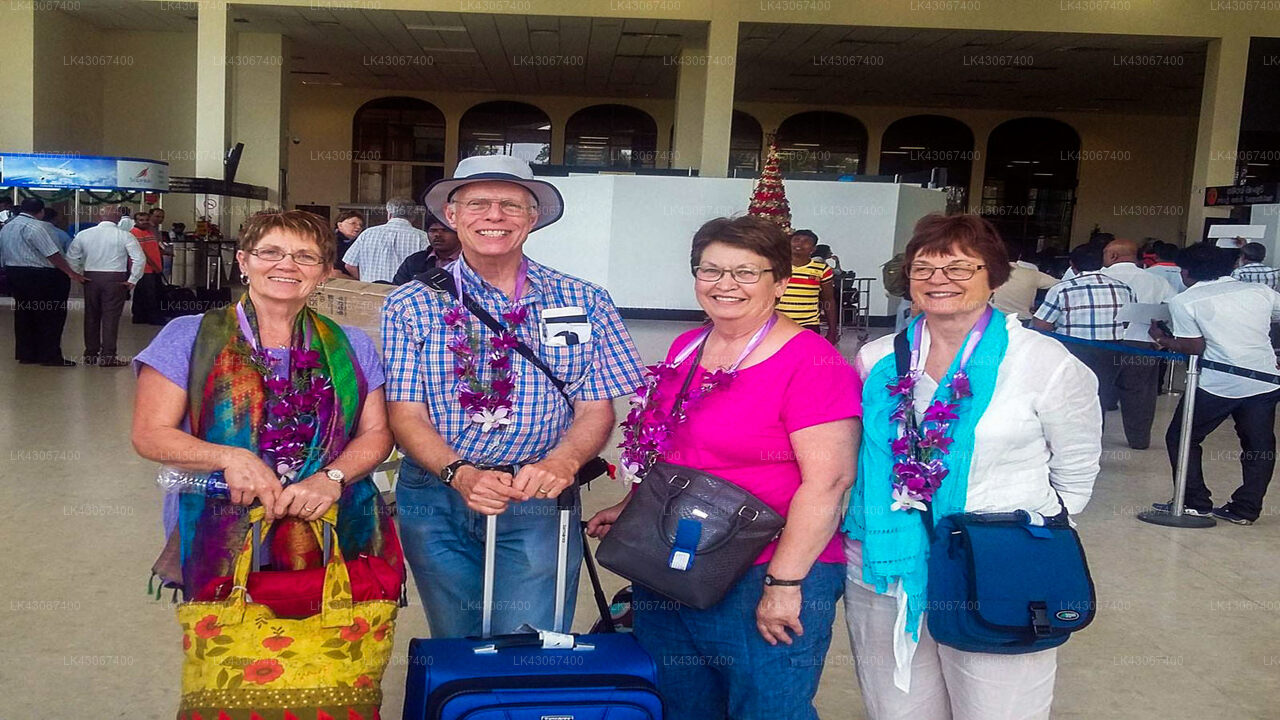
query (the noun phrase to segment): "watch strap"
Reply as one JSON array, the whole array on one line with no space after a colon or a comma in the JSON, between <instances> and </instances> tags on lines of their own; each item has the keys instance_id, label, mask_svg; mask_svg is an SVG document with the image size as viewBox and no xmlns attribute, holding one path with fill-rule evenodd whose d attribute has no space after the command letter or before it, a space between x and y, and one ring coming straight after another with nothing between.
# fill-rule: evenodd
<instances>
[{"instance_id":1,"label":"watch strap","mask_svg":"<svg viewBox=\"0 0 1280 720\"><path fill-rule=\"evenodd\" d=\"M776 578L770 574L766 574L764 580L765 585L770 586L778 586L789 587L802 585L803 580L784 580Z\"/></svg>"},{"instance_id":2,"label":"watch strap","mask_svg":"<svg viewBox=\"0 0 1280 720\"><path fill-rule=\"evenodd\" d=\"M470 466L474 464L464 459L460 459L451 463L443 468L439 476L442 481L447 485L452 485L453 479L459 469L464 466Z\"/></svg>"}]
</instances>

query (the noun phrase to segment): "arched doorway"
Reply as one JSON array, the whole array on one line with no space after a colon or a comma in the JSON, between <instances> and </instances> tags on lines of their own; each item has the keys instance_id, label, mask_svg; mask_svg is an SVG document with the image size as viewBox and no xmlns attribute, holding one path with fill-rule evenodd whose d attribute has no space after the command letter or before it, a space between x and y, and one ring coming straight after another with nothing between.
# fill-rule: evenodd
<instances>
[{"instance_id":1,"label":"arched doorway","mask_svg":"<svg viewBox=\"0 0 1280 720\"><path fill-rule=\"evenodd\" d=\"M357 204L380 204L392 197L418 197L430 183L444 176L445 118L440 110L427 101L409 97L386 97L370 101L359 108L353 117L353 136L352 199Z\"/></svg>"},{"instance_id":2,"label":"arched doorway","mask_svg":"<svg viewBox=\"0 0 1280 720\"><path fill-rule=\"evenodd\" d=\"M864 125L854 117L842 113L827 111L810 111L793 115L782 122L776 132L780 156L780 170L785 174L819 174L854 175L864 172L867 143L867 132Z\"/></svg>"},{"instance_id":3,"label":"arched doorway","mask_svg":"<svg viewBox=\"0 0 1280 720\"><path fill-rule=\"evenodd\" d=\"M761 165L761 154L763 142L763 132L761 124L752 116L745 112L734 110L732 114L728 177L753 177L759 172Z\"/></svg>"},{"instance_id":4,"label":"arched doorway","mask_svg":"<svg viewBox=\"0 0 1280 720\"><path fill-rule=\"evenodd\" d=\"M522 158L531 164L547 164L550 159L551 126L548 115L535 106L525 103L510 101L490 101L473 106L460 119L459 158L464 158L479 155L507 154Z\"/></svg>"},{"instance_id":5,"label":"arched doorway","mask_svg":"<svg viewBox=\"0 0 1280 720\"><path fill-rule=\"evenodd\" d=\"M564 164L569 166L619 169L654 168L656 161L657 124L652 116L640 109L621 104L602 104L584 108L574 113L566 122Z\"/></svg>"},{"instance_id":6,"label":"arched doorway","mask_svg":"<svg viewBox=\"0 0 1280 720\"><path fill-rule=\"evenodd\" d=\"M1065 252L1068 248L1077 190L1080 137L1072 127L1060 121L1046 118L1022 118L1005 122L994 129L989 136L980 214L992 221L1007 240L1021 245L1026 251L1035 252L1046 250Z\"/></svg>"},{"instance_id":7,"label":"arched doorway","mask_svg":"<svg viewBox=\"0 0 1280 720\"><path fill-rule=\"evenodd\" d=\"M944 168L947 174L945 185L948 196L948 212L961 212L967 207L968 189L974 152L974 135L966 124L953 118L939 115L916 115L897 120L886 129L882 138L879 171L880 175L926 174L936 168Z\"/></svg>"}]
</instances>

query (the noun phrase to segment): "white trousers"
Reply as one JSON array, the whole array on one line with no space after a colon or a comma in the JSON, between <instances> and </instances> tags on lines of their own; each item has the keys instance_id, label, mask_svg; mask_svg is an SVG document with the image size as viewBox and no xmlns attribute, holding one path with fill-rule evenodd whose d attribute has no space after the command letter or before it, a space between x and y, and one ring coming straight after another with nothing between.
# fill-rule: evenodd
<instances>
[{"instance_id":1,"label":"white trousers","mask_svg":"<svg viewBox=\"0 0 1280 720\"><path fill-rule=\"evenodd\" d=\"M1035 653L1012 655L968 652L937 644L928 633L926 618L921 618L920 639L912 661L909 693L902 692L894 684L895 665L893 635L898 603L892 596L879 594L846 578L845 609L861 692L870 720L1047 720L1050 716L1056 670L1056 648Z\"/></svg>"}]
</instances>

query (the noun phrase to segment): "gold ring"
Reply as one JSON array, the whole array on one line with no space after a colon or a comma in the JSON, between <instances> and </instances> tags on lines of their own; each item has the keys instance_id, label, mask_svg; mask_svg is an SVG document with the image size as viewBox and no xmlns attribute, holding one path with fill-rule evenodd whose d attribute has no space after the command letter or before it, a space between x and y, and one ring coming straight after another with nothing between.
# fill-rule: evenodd
<instances>
[{"instance_id":1,"label":"gold ring","mask_svg":"<svg viewBox=\"0 0 1280 720\"><path fill-rule=\"evenodd\" d=\"M541 495L545 495L549 492L544 489L538 489L537 494Z\"/></svg>"}]
</instances>

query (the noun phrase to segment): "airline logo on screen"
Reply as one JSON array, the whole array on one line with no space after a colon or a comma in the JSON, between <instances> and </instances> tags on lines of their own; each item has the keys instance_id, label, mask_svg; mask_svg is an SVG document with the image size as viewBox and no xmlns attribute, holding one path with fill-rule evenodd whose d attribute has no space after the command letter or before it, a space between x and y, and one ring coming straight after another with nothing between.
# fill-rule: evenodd
<instances>
[{"instance_id":1,"label":"airline logo on screen","mask_svg":"<svg viewBox=\"0 0 1280 720\"><path fill-rule=\"evenodd\" d=\"M122 159L117 161L117 186L122 188L144 190L158 190L167 191L169 186L168 179L168 166L162 163L140 160L126 160Z\"/></svg>"}]
</instances>

